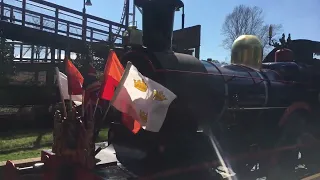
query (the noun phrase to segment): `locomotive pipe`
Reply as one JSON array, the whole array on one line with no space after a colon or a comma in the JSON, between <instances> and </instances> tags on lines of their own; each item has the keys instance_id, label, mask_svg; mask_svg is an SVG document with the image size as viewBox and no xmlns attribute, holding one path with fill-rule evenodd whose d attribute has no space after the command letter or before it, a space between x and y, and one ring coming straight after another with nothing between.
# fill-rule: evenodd
<instances>
[{"instance_id":1,"label":"locomotive pipe","mask_svg":"<svg viewBox=\"0 0 320 180\"><path fill-rule=\"evenodd\" d=\"M184 5L182 8L182 29L184 29L185 25L185 16Z\"/></svg>"},{"instance_id":2,"label":"locomotive pipe","mask_svg":"<svg viewBox=\"0 0 320 180\"><path fill-rule=\"evenodd\" d=\"M176 9L183 7L183 2L180 0L135 0L136 6L141 7L143 12L142 16L143 28L142 26L143 32L143 43L148 49L152 51L157 52L171 51L172 47L172 39L174 20L174 14Z\"/></svg>"},{"instance_id":3,"label":"locomotive pipe","mask_svg":"<svg viewBox=\"0 0 320 180\"><path fill-rule=\"evenodd\" d=\"M130 14L129 16L130 11L129 13L130 9L129 10L130 5L130 0L126 0L126 4L125 11L126 15L125 20L125 25L127 29L129 26L129 18Z\"/></svg>"}]
</instances>

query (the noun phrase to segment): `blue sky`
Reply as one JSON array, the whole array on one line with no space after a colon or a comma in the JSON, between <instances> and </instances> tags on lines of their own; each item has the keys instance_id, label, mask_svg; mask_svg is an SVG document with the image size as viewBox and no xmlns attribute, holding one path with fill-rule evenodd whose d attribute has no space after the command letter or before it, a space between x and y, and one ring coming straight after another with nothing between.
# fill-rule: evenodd
<instances>
[{"instance_id":1,"label":"blue sky","mask_svg":"<svg viewBox=\"0 0 320 180\"><path fill-rule=\"evenodd\" d=\"M320 41L320 15L319 10L320 4L320 0L298 0L294 1L290 0L270 0L266 1L258 0L183 0L185 4L186 22L185 27L201 24L202 26L201 49L200 53L201 59L205 59L209 57L222 61L229 59L230 53L222 48L221 44L223 37L221 34L221 29L225 16L233 10L234 6L241 4L256 6L261 7L264 11L266 23L282 24L285 33L291 33L292 39L302 39L302 38ZM87 7L87 13L114 21L119 23L123 7L124 0L91 0L93 5L94 6ZM73 9L81 11L83 6L83 0L47 0ZM175 29L181 28L181 12L177 12L175 20ZM141 16L138 10L137 13L138 26L141 26Z\"/></svg>"}]
</instances>

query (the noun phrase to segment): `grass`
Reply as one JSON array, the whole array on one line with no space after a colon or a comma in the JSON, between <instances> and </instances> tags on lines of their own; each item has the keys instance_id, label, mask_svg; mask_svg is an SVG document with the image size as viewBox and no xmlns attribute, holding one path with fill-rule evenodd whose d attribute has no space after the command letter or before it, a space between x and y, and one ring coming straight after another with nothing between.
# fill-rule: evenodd
<instances>
[{"instance_id":1,"label":"grass","mask_svg":"<svg viewBox=\"0 0 320 180\"><path fill-rule=\"evenodd\" d=\"M43 149L51 149L52 141L53 139L52 134L52 130L35 130L31 131L24 131L5 133L0 133L0 161L13 160L40 157L40 151ZM97 142L106 141L107 139L107 129L102 129L99 134Z\"/></svg>"}]
</instances>

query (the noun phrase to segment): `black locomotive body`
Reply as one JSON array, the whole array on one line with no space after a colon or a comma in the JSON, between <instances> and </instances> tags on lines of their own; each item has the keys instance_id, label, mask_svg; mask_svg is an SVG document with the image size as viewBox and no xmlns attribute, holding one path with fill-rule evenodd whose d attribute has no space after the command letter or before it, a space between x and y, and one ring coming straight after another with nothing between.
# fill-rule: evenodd
<instances>
[{"instance_id":1,"label":"black locomotive body","mask_svg":"<svg viewBox=\"0 0 320 180\"><path fill-rule=\"evenodd\" d=\"M171 104L165 121L159 133L153 133L142 130L137 134L130 133L124 126L115 124L111 126L113 137L112 141L120 161L127 159L140 159L137 161L152 160L150 162L157 160L157 166L162 161L169 162L184 162L190 158L209 161L217 159L217 147L213 144L217 144L222 154L233 156L237 154L246 153L252 150L253 146L258 149L273 149L283 137L283 127L294 119L292 115L297 113L308 122L314 120L312 113L319 105L318 95L320 91L316 84L310 81L310 74L306 73L305 66L294 62L272 62L262 63L260 69L239 64L221 65L206 61L201 61L190 55L171 52L171 46L172 26L166 22L173 22L173 15L176 8L181 6L181 1L140 1L135 2L144 9L143 19L144 43L147 48L136 48L122 56L121 60L123 64L130 61L137 67L142 74L162 84L177 95L177 99ZM154 17L163 17L157 20L158 25L154 25ZM134 153L132 149L139 150L141 157ZM166 15L158 16L164 11ZM122 151L128 148L132 151Z\"/></svg>"},{"instance_id":2,"label":"black locomotive body","mask_svg":"<svg viewBox=\"0 0 320 180\"><path fill-rule=\"evenodd\" d=\"M271 68L258 70L241 65L234 64L221 66L220 64L204 61L200 61L192 56L172 52L164 53L149 53L144 49L127 53L122 59L123 63L130 61L145 75L164 85L179 97L174 101L170 108L164 125L160 133L167 137L172 137L179 132L184 133L196 132L204 126L222 126L226 129L232 129L231 126L241 124L242 128L241 133L250 133L250 129L254 130L261 131L261 128L273 134L277 133L280 121L283 117L286 109L295 103L304 104L299 107L306 110L318 104L317 99L318 92L302 78L303 76L299 74L301 68L295 63L268 63L262 65ZM240 141L237 143L249 145ZM219 136L220 129L215 135ZM258 142L253 141L249 143L254 144ZM251 136L255 136L253 131ZM237 136L241 139L245 138ZM266 140L270 138L266 136ZM281 71L285 68L284 72Z\"/></svg>"}]
</instances>

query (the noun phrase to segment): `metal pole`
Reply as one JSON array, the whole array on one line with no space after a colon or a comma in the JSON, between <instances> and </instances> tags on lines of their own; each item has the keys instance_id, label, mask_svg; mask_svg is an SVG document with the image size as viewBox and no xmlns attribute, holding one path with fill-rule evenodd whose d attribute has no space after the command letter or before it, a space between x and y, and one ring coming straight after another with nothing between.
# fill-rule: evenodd
<instances>
[{"instance_id":1,"label":"metal pole","mask_svg":"<svg viewBox=\"0 0 320 180\"><path fill-rule=\"evenodd\" d=\"M86 7L85 3L86 5L86 0L83 0L83 13L82 11L83 15L82 28L82 40L85 41L86 41L86 20L85 16L86 12L86 8L85 5Z\"/></svg>"},{"instance_id":2,"label":"metal pole","mask_svg":"<svg viewBox=\"0 0 320 180\"><path fill-rule=\"evenodd\" d=\"M4 18L4 2L5 1L1 0L1 20L5 19Z\"/></svg>"},{"instance_id":3,"label":"metal pole","mask_svg":"<svg viewBox=\"0 0 320 180\"><path fill-rule=\"evenodd\" d=\"M136 26L135 16L136 12L136 7L134 3L132 3L133 7L133 12L132 10L133 14L132 12L133 17L132 21L133 19L133 26Z\"/></svg>"},{"instance_id":4,"label":"metal pole","mask_svg":"<svg viewBox=\"0 0 320 180\"><path fill-rule=\"evenodd\" d=\"M0 76L4 75L4 61L5 61L4 57L5 41L4 36L2 28L0 31L1 45L0 60ZM4 2L5 1L1 0L1 20L5 19L4 18Z\"/></svg>"},{"instance_id":5,"label":"metal pole","mask_svg":"<svg viewBox=\"0 0 320 180\"><path fill-rule=\"evenodd\" d=\"M129 13L130 7L129 9L130 5L130 0L126 0L126 5L125 12L126 16L125 23L126 28L130 27L129 26L129 17L130 13L129 15L130 11Z\"/></svg>"},{"instance_id":6,"label":"metal pole","mask_svg":"<svg viewBox=\"0 0 320 180\"><path fill-rule=\"evenodd\" d=\"M83 0L83 14L87 13L86 12L86 8L85 7L86 2L87 1Z\"/></svg>"},{"instance_id":7,"label":"metal pole","mask_svg":"<svg viewBox=\"0 0 320 180\"><path fill-rule=\"evenodd\" d=\"M182 8L182 29L184 29L185 25L185 16L184 5Z\"/></svg>"},{"instance_id":8,"label":"metal pole","mask_svg":"<svg viewBox=\"0 0 320 180\"><path fill-rule=\"evenodd\" d=\"M5 38L3 36L3 30L0 30L1 46L0 52L1 50L0 55L0 76L3 76L5 74L4 69L5 69L4 67L5 61L4 63L5 59L4 56L5 42Z\"/></svg>"}]
</instances>

